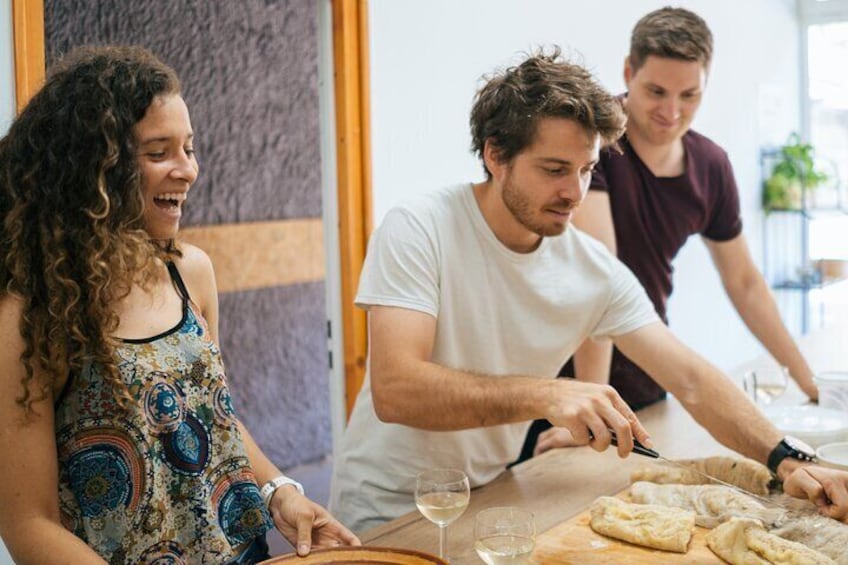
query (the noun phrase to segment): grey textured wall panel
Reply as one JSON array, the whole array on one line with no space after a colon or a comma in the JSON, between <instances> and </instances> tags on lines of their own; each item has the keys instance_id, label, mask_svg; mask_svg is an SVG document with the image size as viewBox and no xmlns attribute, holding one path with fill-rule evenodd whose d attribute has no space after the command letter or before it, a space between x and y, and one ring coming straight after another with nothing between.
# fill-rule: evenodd
<instances>
[{"instance_id":1,"label":"grey textured wall panel","mask_svg":"<svg viewBox=\"0 0 848 565\"><path fill-rule=\"evenodd\" d=\"M185 216L186 225L192 225L314 217L321 215L317 31L317 11L312 0L146 0L140 3L123 0L45 0L45 38L48 64L74 47L87 44L135 44L145 46L177 70L196 132L201 174Z\"/></svg>"},{"instance_id":2,"label":"grey textured wall panel","mask_svg":"<svg viewBox=\"0 0 848 565\"><path fill-rule=\"evenodd\" d=\"M329 412L328 361L323 282L223 294L220 300L220 324L221 346L237 412L268 456L277 464L286 467L319 458L331 451Z\"/></svg>"},{"instance_id":3,"label":"grey textured wall panel","mask_svg":"<svg viewBox=\"0 0 848 565\"><path fill-rule=\"evenodd\" d=\"M201 172L184 217L185 226L321 217L321 206L317 52L317 11L312 0L147 0L140 2L113 0L45 0L45 39L48 64L78 45L137 44L149 49L175 68L183 83L183 92L191 111ZM222 347L238 412L269 457L284 468L323 457L331 450L323 283L222 294L220 318Z\"/></svg>"}]
</instances>

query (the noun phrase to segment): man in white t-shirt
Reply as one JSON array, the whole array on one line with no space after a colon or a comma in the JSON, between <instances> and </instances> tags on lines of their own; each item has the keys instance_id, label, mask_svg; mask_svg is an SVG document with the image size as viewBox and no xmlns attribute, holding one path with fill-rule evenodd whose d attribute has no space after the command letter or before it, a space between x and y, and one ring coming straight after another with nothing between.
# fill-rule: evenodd
<instances>
[{"instance_id":1,"label":"man in white t-shirt","mask_svg":"<svg viewBox=\"0 0 848 565\"><path fill-rule=\"evenodd\" d=\"M649 435L619 395L610 386L553 378L562 363L588 337L611 337L618 347L666 388L722 443L764 463L770 458L789 493L819 501L835 516L848 514L848 474L802 465L803 452L780 451L781 435L727 378L671 335L632 273L597 241L566 225L586 192L601 147L621 136L625 120L620 104L581 67L562 61L558 54L536 54L491 79L477 95L471 117L473 143L485 166L486 182L451 187L390 211L372 236L355 303L369 311L369 367L335 463L330 509L344 523L357 533L414 509L415 474L428 468L463 468L473 487L488 483L516 458L531 419L542 418L569 429L576 441L602 451L611 445L611 429L617 434L619 456L629 455L635 438L650 446Z\"/></svg>"}]
</instances>

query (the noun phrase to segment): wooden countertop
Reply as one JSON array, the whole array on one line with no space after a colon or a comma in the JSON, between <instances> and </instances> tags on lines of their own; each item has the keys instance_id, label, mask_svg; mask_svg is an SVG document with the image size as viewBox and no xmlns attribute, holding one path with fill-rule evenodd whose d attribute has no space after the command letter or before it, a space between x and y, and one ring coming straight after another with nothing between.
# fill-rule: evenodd
<instances>
[{"instance_id":1,"label":"wooden countertop","mask_svg":"<svg viewBox=\"0 0 848 565\"><path fill-rule=\"evenodd\" d=\"M448 527L448 548L452 563L480 564L473 547L474 517L479 510L495 506L512 505L531 510L535 514L537 533L541 533L581 512L598 496L615 494L628 486L631 468L647 461L637 454L621 460L613 449L599 453L587 447L551 450L508 470L493 482L472 491L469 507L460 519ZM651 434L656 449L665 456L678 458L714 455L728 452L691 418L675 398L670 399L639 412L639 417ZM438 528L416 511L370 530L361 535L363 543L376 546L399 547L434 553L438 553Z\"/></svg>"},{"instance_id":2,"label":"wooden countertop","mask_svg":"<svg viewBox=\"0 0 848 565\"><path fill-rule=\"evenodd\" d=\"M493 482L472 491L469 507L460 519L448 527L448 553L454 564L479 564L473 545L474 517L479 510L495 506L513 505L534 511L538 535L582 512L597 496L617 494L629 484L630 470L646 461L642 456L634 455L620 460L613 448L600 454L587 447L553 450L507 470ZM670 397L665 401L638 412L638 416L651 435L656 450L666 457L677 458L701 457L732 453L711 437L706 430L696 423L676 399ZM438 528L415 511L368 531L359 537L367 545L408 548L436 554L438 550ZM802 339L799 344L814 370L845 369L844 352L848 350L848 332L844 328L819 331ZM729 372L738 383L744 370L773 361L761 356ZM780 403L797 403L805 399L796 387L791 386Z\"/></svg>"}]
</instances>

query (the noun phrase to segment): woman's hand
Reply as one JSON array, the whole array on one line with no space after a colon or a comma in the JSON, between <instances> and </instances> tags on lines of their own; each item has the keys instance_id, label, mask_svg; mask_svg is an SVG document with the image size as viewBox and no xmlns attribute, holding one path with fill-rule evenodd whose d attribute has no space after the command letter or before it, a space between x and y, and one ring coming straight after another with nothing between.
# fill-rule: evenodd
<instances>
[{"instance_id":1,"label":"woman's hand","mask_svg":"<svg viewBox=\"0 0 848 565\"><path fill-rule=\"evenodd\" d=\"M346 545L361 545L360 540L336 519L324 508L302 495L292 485L286 485L277 489L268 505L276 527L281 533L295 548L298 555L305 556L314 548L325 548Z\"/></svg>"}]
</instances>

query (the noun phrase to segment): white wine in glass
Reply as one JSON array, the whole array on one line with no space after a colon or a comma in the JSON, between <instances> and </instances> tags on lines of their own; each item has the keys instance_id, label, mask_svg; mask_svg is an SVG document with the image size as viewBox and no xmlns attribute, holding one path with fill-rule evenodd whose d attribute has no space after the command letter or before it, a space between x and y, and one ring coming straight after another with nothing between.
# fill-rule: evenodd
<instances>
[{"instance_id":1,"label":"white wine in glass","mask_svg":"<svg viewBox=\"0 0 848 565\"><path fill-rule=\"evenodd\" d=\"M785 392L789 378L787 367L769 367L767 368L759 368L745 373L743 380L743 387L755 403L759 405L765 406L770 404Z\"/></svg>"},{"instance_id":2,"label":"white wine in glass","mask_svg":"<svg viewBox=\"0 0 848 565\"><path fill-rule=\"evenodd\" d=\"M479 557L488 565L520 565L529 563L535 544L535 521L532 513L516 507L496 507L479 512L475 519L475 549Z\"/></svg>"},{"instance_id":3,"label":"white wine in glass","mask_svg":"<svg viewBox=\"0 0 848 565\"><path fill-rule=\"evenodd\" d=\"M416 478L415 501L420 512L430 521L439 526L440 532L439 557L446 560L447 526L461 516L467 507L470 499L470 488L468 479L464 471L453 469L433 469L419 473Z\"/></svg>"}]
</instances>

